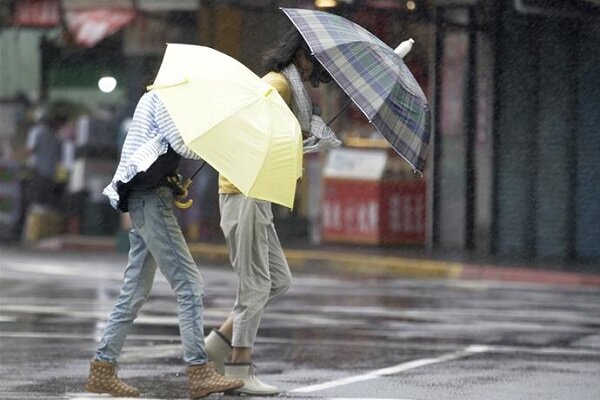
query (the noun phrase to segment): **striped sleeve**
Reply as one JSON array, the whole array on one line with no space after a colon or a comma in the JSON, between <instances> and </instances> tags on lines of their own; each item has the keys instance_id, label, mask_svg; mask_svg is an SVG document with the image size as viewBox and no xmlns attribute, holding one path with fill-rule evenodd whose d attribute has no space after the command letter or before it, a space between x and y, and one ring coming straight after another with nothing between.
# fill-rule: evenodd
<instances>
[{"instance_id":1,"label":"striped sleeve","mask_svg":"<svg viewBox=\"0 0 600 400\"><path fill-rule=\"evenodd\" d=\"M156 105L155 110L155 119L161 133L162 133L163 137L175 152L185 158L195 160L199 160L202 158L186 146L168 111L158 96L155 96Z\"/></svg>"},{"instance_id":2,"label":"striped sleeve","mask_svg":"<svg viewBox=\"0 0 600 400\"><path fill-rule=\"evenodd\" d=\"M160 155L166 152L167 148L167 143L161 144L158 135L158 127L154 117L156 112L154 98L148 92L141 97L134 113L129 130L124 143L121 157L123 161L120 166L126 171L117 171L126 175L120 178L131 179L136 172L147 170L156 159Z\"/></svg>"}]
</instances>

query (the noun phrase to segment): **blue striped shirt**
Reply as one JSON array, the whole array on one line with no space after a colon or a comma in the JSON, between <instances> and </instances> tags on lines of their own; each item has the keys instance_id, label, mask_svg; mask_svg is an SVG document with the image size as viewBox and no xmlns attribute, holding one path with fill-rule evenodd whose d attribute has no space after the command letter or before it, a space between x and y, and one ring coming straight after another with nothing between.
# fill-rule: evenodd
<instances>
[{"instance_id":1,"label":"blue striped shirt","mask_svg":"<svg viewBox=\"0 0 600 400\"><path fill-rule=\"evenodd\" d=\"M132 121L123 145L120 161L110 184L102 192L108 197L113 208L118 209L119 197L117 189L117 182L127 183L138 173L147 171L150 166L162 155L166 153L169 145L176 152L184 158L198 160L202 159L185 145L165 106L153 90L144 94L140 99L135 110Z\"/></svg>"}]
</instances>

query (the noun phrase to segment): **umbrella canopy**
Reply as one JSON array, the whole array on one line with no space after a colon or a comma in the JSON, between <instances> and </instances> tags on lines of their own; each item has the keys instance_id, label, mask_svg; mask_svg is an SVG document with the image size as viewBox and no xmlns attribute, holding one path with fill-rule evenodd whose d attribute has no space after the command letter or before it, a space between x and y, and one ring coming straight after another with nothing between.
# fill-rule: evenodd
<instances>
[{"instance_id":1,"label":"umbrella canopy","mask_svg":"<svg viewBox=\"0 0 600 400\"><path fill-rule=\"evenodd\" d=\"M157 93L167 109L186 145L232 182L241 192L248 196L273 202L292 208L297 180L302 174L302 138L300 126L292 112L276 90L235 59L208 47L180 44L168 44L161 66L155 81L149 88Z\"/></svg>"},{"instance_id":2,"label":"umbrella canopy","mask_svg":"<svg viewBox=\"0 0 600 400\"><path fill-rule=\"evenodd\" d=\"M401 57L391 48L375 36L360 26L340 16L320 11L298 9L282 8L283 12L287 15L306 41L314 55L343 90L387 140L395 150L417 170L422 171L425 161L426 151L430 136L431 120L430 109L425 95Z\"/></svg>"}]
</instances>

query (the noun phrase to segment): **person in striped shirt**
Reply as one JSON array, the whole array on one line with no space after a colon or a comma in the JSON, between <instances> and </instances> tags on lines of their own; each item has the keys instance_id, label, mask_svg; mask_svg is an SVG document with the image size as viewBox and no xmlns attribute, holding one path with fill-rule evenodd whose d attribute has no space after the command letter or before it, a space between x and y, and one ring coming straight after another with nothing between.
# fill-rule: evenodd
<instances>
[{"instance_id":1,"label":"person in striped shirt","mask_svg":"<svg viewBox=\"0 0 600 400\"><path fill-rule=\"evenodd\" d=\"M90 366L86 390L95 393L105 393L121 397L138 397L140 393L137 389L121 381L116 374L116 365L127 335L141 307L148 298L154 279L157 267L166 278L177 296L179 324L183 348L183 357L186 364L191 398L200 398L212 393L228 391L241 387L244 383L238 379L223 377L208 361L205 349L203 322L203 280L189 250L173 210L173 202L182 191L171 184L172 177L176 176L181 157L198 160L198 156L185 146L181 137L162 102L154 92L150 91L142 96L138 103L122 148L121 157L112 181L103 191L114 208L130 214L133 228L129 233L130 248L121 291L110 315Z\"/></svg>"}]
</instances>

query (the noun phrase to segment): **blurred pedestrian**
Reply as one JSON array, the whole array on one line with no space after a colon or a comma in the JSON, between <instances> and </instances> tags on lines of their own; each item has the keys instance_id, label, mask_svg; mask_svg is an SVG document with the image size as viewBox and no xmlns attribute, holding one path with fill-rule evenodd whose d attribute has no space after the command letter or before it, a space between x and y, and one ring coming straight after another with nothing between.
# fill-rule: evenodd
<instances>
[{"instance_id":1,"label":"blurred pedestrian","mask_svg":"<svg viewBox=\"0 0 600 400\"><path fill-rule=\"evenodd\" d=\"M139 397L139 391L117 378L117 361L128 333L140 308L148 298L154 279L157 266L169 282L177 297L180 333L183 347L183 358L186 364L191 398L200 398L212 393L236 389L244 384L239 380L225 377L218 373L207 359L204 340L203 317L203 280L192 257L173 211L174 200L184 192L172 182L172 177L176 176L181 158L200 159L197 155L186 147L166 109L155 92L147 92L139 101L123 144L120 161L113 179L103 192L110 200L112 206L123 212L129 212L133 227L129 233L130 249L122 287L90 366L86 387L86 391L124 397Z\"/></svg>"},{"instance_id":2,"label":"blurred pedestrian","mask_svg":"<svg viewBox=\"0 0 600 400\"><path fill-rule=\"evenodd\" d=\"M209 358L228 376L242 379L245 386L233 392L251 395L274 395L280 392L279 388L261 381L254 374L252 367L252 351L263 311L268 304L282 295L291 285L291 273L274 226L271 203L244 196L234 185L221 175L219 181L221 227L225 237L231 263L238 277L237 297L231 314L218 330L213 330L206 339ZM341 143L321 118L313 113L312 103L304 83L308 81L316 88L321 81L330 81L329 76L312 54L298 31L293 29L282 37L280 43L265 54L264 65L269 72L262 78L275 88L290 107L299 121L303 132L305 153L336 147Z\"/></svg>"},{"instance_id":3,"label":"blurred pedestrian","mask_svg":"<svg viewBox=\"0 0 600 400\"><path fill-rule=\"evenodd\" d=\"M43 238L60 234L65 229L60 209L64 184L60 181L62 142L59 133L60 129L69 119L68 114L57 108L55 103L48 106L40 106L34 112L34 124L28 129L25 148L27 156L27 166L23 175L23 186L24 198L22 203L24 208L22 238L23 244L31 244Z\"/></svg>"},{"instance_id":4,"label":"blurred pedestrian","mask_svg":"<svg viewBox=\"0 0 600 400\"><path fill-rule=\"evenodd\" d=\"M61 158L61 141L58 135L58 131L62 124L68 120L67 116L62 114L52 113L45 107L40 107L35 112L35 122L28 131L27 136L26 150L28 158L27 163L30 173L30 177L28 185L28 189L30 205L37 205L56 206L56 200L55 196L57 171Z\"/></svg>"}]
</instances>

